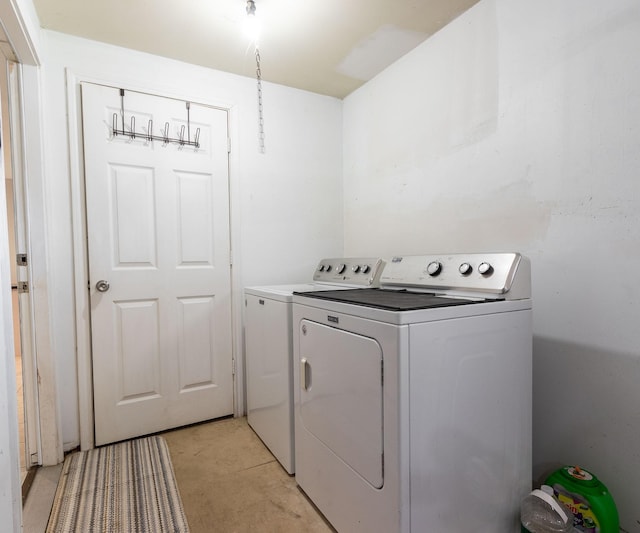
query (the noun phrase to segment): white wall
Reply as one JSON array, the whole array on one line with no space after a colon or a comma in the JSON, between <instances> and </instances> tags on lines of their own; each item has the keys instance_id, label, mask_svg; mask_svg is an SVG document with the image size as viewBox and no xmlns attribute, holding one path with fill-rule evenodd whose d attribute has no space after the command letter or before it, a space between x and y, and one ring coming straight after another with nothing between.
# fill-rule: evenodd
<instances>
[{"instance_id":1,"label":"white wall","mask_svg":"<svg viewBox=\"0 0 640 533\"><path fill-rule=\"evenodd\" d=\"M19 453L15 356L13 337L12 302L10 285L11 281L7 218L5 188L0 189L0 425L0 514L2 531L11 532L21 531L21 497L19 467ZM4 172L0 164L0 176L4 176ZM0 160L4 159L0 152Z\"/></svg>"},{"instance_id":2,"label":"white wall","mask_svg":"<svg viewBox=\"0 0 640 533\"><path fill-rule=\"evenodd\" d=\"M49 243L53 344L65 450L79 443L77 375L76 371L73 261L69 151L67 132L67 95L65 85L65 68L79 77L90 77L118 86L132 87L169 96L232 108L231 135L232 228L236 274L240 288L246 285L308 280L318 258L342 253L341 104L339 100L268 83L263 88L266 143L266 154L258 152L256 85L255 79L228 74L44 30L44 96L46 142L45 149ZM262 70L267 73L270 64L263 59ZM255 71L249 63L248 76Z\"/></svg>"},{"instance_id":3,"label":"white wall","mask_svg":"<svg viewBox=\"0 0 640 533\"><path fill-rule=\"evenodd\" d=\"M640 315L640 79L640 4L635 0L544 0L540 1L484 0L344 101L345 254L413 254L442 251L514 250L527 254L532 259L534 312L534 472L536 480L563 463L575 463L594 471L610 489L616 501L625 531L640 532L640 407L640 331L637 320Z\"/></svg>"}]
</instances>

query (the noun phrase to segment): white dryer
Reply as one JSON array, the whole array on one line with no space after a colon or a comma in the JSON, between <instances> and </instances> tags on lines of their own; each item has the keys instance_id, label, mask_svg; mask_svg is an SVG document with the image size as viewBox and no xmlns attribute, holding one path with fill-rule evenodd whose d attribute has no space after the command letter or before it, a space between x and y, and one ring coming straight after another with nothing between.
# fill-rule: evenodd
<instances>
[{"instance_id":1,"label":"white dryer","mask_svg":"<svg viewBox=\"0 0 640 533\"><path fill-rule=\"evenodd\" d=\"M516 253L394 257L385 267L379 289L297 293L293 296L296 481L340 533L470 533L519 533L519 505L531 484L532 337L529 260Z\"/></svg>"},{"instance_id":2,"label":"white dryer","mask_svg":"<svg viewBox=\"0 0 640 533\"><path fill-rule=\"evenodd\" d=\"M293 416L293 366L291 309L293 292L365 288L378 286L384 263L380 258L332 258L321 260L313 273L313 283L252 287L245 288L245 344L248 423L289 474L293 474L295 470Z\"/></svg>"}]
</instances>

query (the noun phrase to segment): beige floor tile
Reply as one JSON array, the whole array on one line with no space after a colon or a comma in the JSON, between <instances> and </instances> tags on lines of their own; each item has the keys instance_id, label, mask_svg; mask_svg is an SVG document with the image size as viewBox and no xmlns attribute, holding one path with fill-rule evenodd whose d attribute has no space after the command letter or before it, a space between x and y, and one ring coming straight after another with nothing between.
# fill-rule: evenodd
<instances>
[{"instance_id":1,"label":"beige floor tile","mask_svg":"<svg viewBox=\"0 0 640 533\"><path fill-rule=\"evenodd\" d=\"M184 506L192 533L208 533L214 531L223 531L227 533L259 532L264 533L295 533L299 532L322 533L334 531L297 486L293 476L289 476L247 424L246 418L223 420L182 429L164 434L169 446L177 480Z\"/></svg>"}]
</instances>

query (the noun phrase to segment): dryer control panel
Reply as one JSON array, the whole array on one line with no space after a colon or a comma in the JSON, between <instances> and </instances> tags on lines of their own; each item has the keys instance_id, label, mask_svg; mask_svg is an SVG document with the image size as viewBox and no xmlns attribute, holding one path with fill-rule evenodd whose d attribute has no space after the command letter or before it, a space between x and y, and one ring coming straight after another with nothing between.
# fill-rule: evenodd
<instances>
[{"instance_id":1,"label":"dryer control panel","mask_svg":"<svg viewBox=\"0 0 640 533\"><path fill-rule=\"evenodd\" d=\"M469 295L486 298L492 295L496 298L507 299L531 298L530 261L519 253L475 253L473 254L445 254L413 256L396 256L389 260L381 277L381 285L390 288L405 288L422 289L438 293Z\"/></svg>"},{"instance_id":2,"label":"dryer control panel","mask_svg":"<svg viewBox=\"0 0 640 533\"><path fill-rule=\"evenodd\" d=\"M321 260L316 268L313 278L314 282L322 283L369 287L375 287L379 286L379 280L385 264L381 258L329 258Z\"/></svg>"}]
</instances>

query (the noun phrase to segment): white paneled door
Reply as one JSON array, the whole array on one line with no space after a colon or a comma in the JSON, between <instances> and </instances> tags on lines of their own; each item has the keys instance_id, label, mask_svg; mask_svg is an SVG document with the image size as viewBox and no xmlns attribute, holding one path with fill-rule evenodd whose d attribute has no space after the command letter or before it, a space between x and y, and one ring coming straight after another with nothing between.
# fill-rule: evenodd
<instances>
[{"instance_id":1,"label":"white paneled door","mask_svg":"<svg viewBox=\"0 0 640 533\"><path fill-rule=\"evenodd\" d=\"M191 103L188 123L186 102L128 91L122 96L118 88L82 83L82 101L91 312L95 431L96 446L234 413L233 396L231 321L227 111ZM184 125L184 138L193 140L198 127L200 148L112 134L115 113L120 130L124 102L125 132L130 130L133 115L137 133L147 132L152 120L152 133L159 136L169 123L169 137L178 138Z\"/></svg>"}]
</instances>

